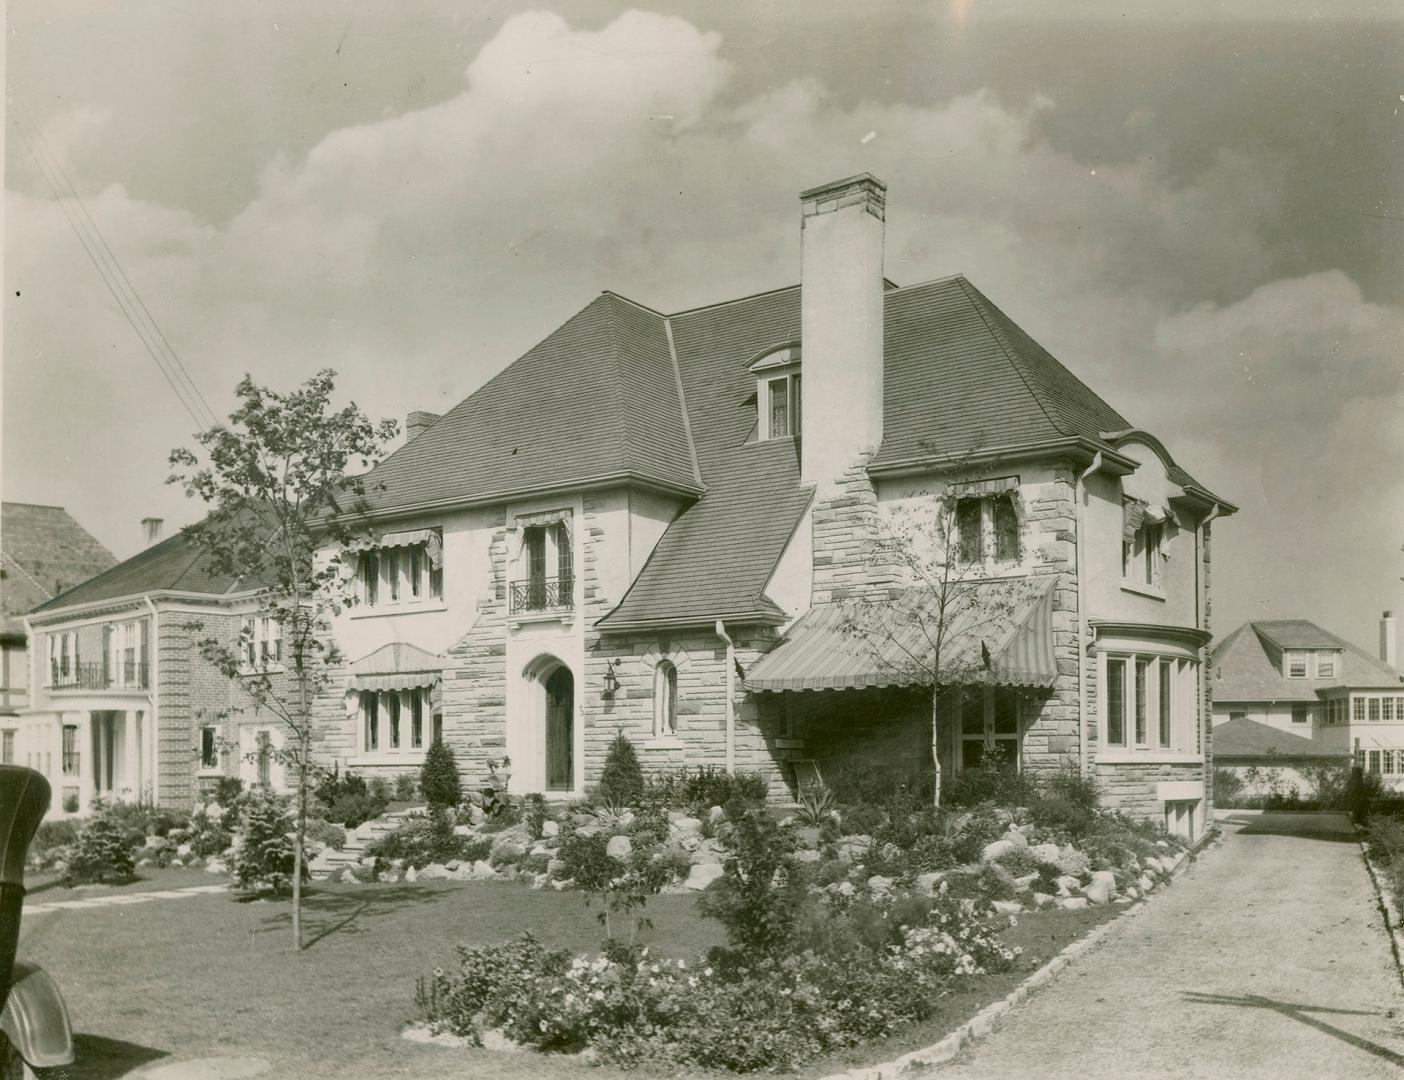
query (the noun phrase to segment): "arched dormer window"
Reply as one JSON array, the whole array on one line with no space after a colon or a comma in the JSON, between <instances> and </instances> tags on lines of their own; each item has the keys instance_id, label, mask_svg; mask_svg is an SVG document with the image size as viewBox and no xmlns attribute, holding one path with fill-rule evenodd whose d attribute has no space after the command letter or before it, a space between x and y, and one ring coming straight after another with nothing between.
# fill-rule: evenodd
<instances>
[{"instance_id":1,"label":"arched dormer window","mask_svg":"<svg viewBox=\"0 0 1404 1080\"><path fill-rule=\"evenodd\" d=\"M653 734L655 738L668 738L677 735L677 668L671 661L661 660L655 668L654 693L654 723Z\"/></svg>"},{"instance_id":2,"label":"arched dormer window","mask_svg":"<svg viewBox=\"0 0 1404 1080\"><path fill-rule=\"evenodd\" d=\"M750 362L747 366L757 378L757 401L758 415L757 438L761 440L796 437L801 434L801 391L800 352L798 344L793 342L767 349Z\"/></svg>"}]
</instances>

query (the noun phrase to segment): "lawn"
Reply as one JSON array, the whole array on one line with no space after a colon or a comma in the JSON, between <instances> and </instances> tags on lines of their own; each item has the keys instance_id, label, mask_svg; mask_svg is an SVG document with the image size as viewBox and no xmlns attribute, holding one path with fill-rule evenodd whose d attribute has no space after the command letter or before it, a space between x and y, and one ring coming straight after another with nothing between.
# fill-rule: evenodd
<instances>
[{"instance_id":1,"label":"lawn","mask_svg":"<svg viewBox=\"0 0 1404 1080\"><path fill-rule=\"evenodd\" d=\"M61 985L73 1015L80 1057L73 1080L120 1077L166 1059L232 1055L264 1057L275 1064L271 1075L309 1077L599 1077L633 1076L560 1058L411 1044L399 1037L406 1022L416 1019L414 992L416 977L454 960L454 943L494 943L529 929L547 944L585 951L596 948L602 931L580 893L530 890L514 883L446 883L366 886L317 886L305 902L308 948L300 957L290 952L289 905L281 901L242 901L233 894L36 914L25 922L20 955L43 964ZM1025 915L1008 934L1031 958L1019 973L973 981L969 991L953 996L940 1018L878 1046L818 1064L807 1075L882 1059L934 1041L1017 984L1028 971L1120 908ZM721 940L718 925L697 915L693 895L669 895L649 902L658 952L687 958ZM153 873L144 888L210 883L211 875L180 871ZM57 888L34 899L57 898Z\"/></svg>"}]
</instances>

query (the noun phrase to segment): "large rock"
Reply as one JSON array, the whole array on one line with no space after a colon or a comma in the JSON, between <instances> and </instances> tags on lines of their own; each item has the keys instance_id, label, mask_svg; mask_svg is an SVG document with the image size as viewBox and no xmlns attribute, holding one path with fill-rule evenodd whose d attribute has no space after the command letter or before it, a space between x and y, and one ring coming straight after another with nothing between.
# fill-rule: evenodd
<instances>
[{"instance_id":1,"label":"large rock","mask_svg":"<svg viewBox=\"0 0 1404 1080\"><path fill-rule=\"evenodd\" d=\"M684 883L684 887L691 891L703 891L716 881L723 876L724 870L720 863L697 863L692 866Z\"/></svg>"},{"instance_id":2,"label":"large rock","mask_svg":"<svg viewBox=\"0 0 1404 1080\"><path fill-rule=\"evenodd\" d=\"M992 902L992 906L996 913L1004 915L1012 915L1020 913L1023 909L1023 905L1018 900L997 900Z\"/></svg>"},{"instance_id":3,"label":"large rock","mask_svg":"<svg viewBox=\"0 0 1404 1080\"><path fill-rule=\"evenodd\" d=\"M1114 893L1117 889L1116 878L1114 872L1109 870L1099 870L1091 873L1090 878L1091 883L1105 883Z\"/></svg>"},{"instance_id":4,"label":"large rock","mask_svg":"<svg viewBox=\"0 0 1404 1080\"><path fill-rule=\"evenodd\" d=\"M981 861L985 863L994 863L1010 854L1016 850L1016 846L1011 840L1001 838L991 842L984 847L981 856Z\"/></svg>"},{"instance_id":5,"label":"large rock","mask_svg":"<svg viewBox=\"0 0 1404 1080\"><path fill-rule=\"evenodd\" d=\"M216 858L211 858L206 864L205 868L206 872L214 874L227 874L229 871L227 864L223 861Z\"/></svg>"},{"instance_id":6,"label":"large rock","mask_svg":"<svg viewBox=\"0 0 1404 1080\"><path fill-rule=\"evenodd\" d=\"M453 827L453 834L460 837L468 838L476 836L476 831L472 826L464 824L460 824Z\"/></svg>"},{"instance_id":7,"label":"large rock","mask_svg":"<svg viewBox=\"0 0 1404 1080\"><path fill-rule=\"evenodd\" d=\"M187 842L179 845L176 850L176 855L182 859L189 859L193 854L193 848L191 844Z\"/></svg>"},{"instance_id":8,"label":"large rock","mask_svg":"<svg viewBox=\"0 0 1404 1080\"><path fill-rule=\"evenodd\" d=\"M1012 827L1000 838L1008 841L1018 848L1028 848L1028 839L1023 832L1017 828Z\"/></svg>"},{"instance_id":9,"label":"large rock","mask_svg":"<svg viewBox=\"0 0 1404 1080\"><path fill-rule=\"evenodd\" d=\"M719 806L711 806L707 813L707 819L714 827L725 820L725 812L723 808Z\"/></svg>"},{"instance_id":10,"label":"large rock","mask_svg":"<svg viewBox=\"0 0 1404 1080\"><path fill-rule=\"evenodd\" d=\"M1034 891L1031 897L1034 907L1038 909L1046 908L1055 902L1055 897L1049 894L1037 891Z\"/></svg>"},{"instance_id":11,"label":"large rock","mask_svg":"<svg viewBox=\"0 0 1404 1080\"><path fill-rule=\"evenodd\" d=\"M1057 902L1059 907L1066 910L1078 910L1087 908L1089 905L1089 900L1085 897L1062 897Z\"/></svg>"},{"instance_id":12,"label":"large rock","mask_svg":"<svg viewBox=\"0 0 1404 1080\"><path fill-rule=\"evenodd\" d=\"M560 832L560 827L559 823L550 819L546 819L542 824L542 835L543 839L550 839L558 837Z\"/></svg>"},{"instance_id":13,"label":"large rock","mask_svg":"<svg viewBox=\"0 0 1404 1080\"><path fill-rule=\"evenodd\" d=\"M497 840L491 848L489 860L495 864L500 862L518 860L524 856L527 850L524 844L518 840L511 838Z\"/></svg>"},{"instance_id":14,"label":"large rock","mask_svg":"<svg viewBox=\"0 0 1404 1080\"><path fill-rule=\"evenodd\" d=\"M418 881L420 876L419 872L415 867L411 866L405 873L404 878L405 882L410 883L414 883Z\"/></svg>"},{"instance_id":15,"label":"large rock","mask_svg":"<svg viewBox=\"0 0 1404 1080\"><path fill-rule=\"evenodd\" d=\"M632 853L632 841L628 836L617 835L610 838L606 846L606 854L611 858L619 860L627 860Z\"/></svg>"},{"instance_id":16,"label":"large rock","mask_svg":"<svg viewBox=\"0 0 1404 1080\"><path fill-rule=\"evenodd\" d=\"M1083 894L1090 903L1098 905L1104 905L1111 902L1115 894L1114 886L1105 880L1094 880L1084 887Z\"/></svg>"},{"instance_id":17,"label":"large rock","mask_svg":"<svg viewBox=\"0 0 1404 1080\"><path fill-rule=\"evenodd\" d=\"M561 878L567 871L567 864L563 859L557 858L553 858L548 861L546 870L547 874L555 878Z\"/></svg>"},{"instance_id":18,"label":"large rock","mask_svg":"<svg viewBox=\"0 0 1404 1080\"><path fill-rule=\"evenodd\" d=\"M576 836L582 839L589 839L599 834L601 830L597 824L589 824L577 827L576 832Z\"/></svg>"},{"instance_id":19,"label":"large rock","mask_svg":"<svg viewBox=\"0 0 1404 1080\"><path fill-rule=\"evenodd\" d=\"M1155 886L1154 879L1148 874L1143 874L1137 883L1139 889L1143 894L1151 891Z\"/></svg>"},{"instance_id":20,"label":"large rock","mask_svg":"<svg viewBox=\"0 0 1404 1080\"><path fill-rule=\"evenodd\" d=\"M890 895L893 889L894 882L892 878L879 875L873 875L867 881L867 886L870 892L876 897L880 897Z\"/></svg>"},{"instance_id":21,"label":"large rock","mask_svg":"<svg viewBox=\"0 0 1404 1080\"><path fill-rule=\"evenodd\" d=\"M1063 875L1079 876L1087 871L1089 867L1089 861L1086 854L1073 846L1069 845L1060 849L1056 865Z\"/></svg>"},{"instance_id":22,"label":"large rock","mask_svg":"<svg viewBox=\"0 0 1404 1080\"><path fill-rule=\"evenodd\" d=\"M812 849L802 849L795 852L792 856L793 861L797 863L817 863L821 858L821 854L818 850Z\"/></svg>"},{"instance_id":23,"label":"large rock","mask_svg":"<svg viewBox=\"0 0 1404 1080\"><path fill-rule=\"evenodd\" d=\"M1038 881L1041 876L1037 873L1017 876L1013 880L1014 885L1021 891L1026 891L1030 889L1034 883Z\"/></svg>"},{"instance_id":24,"label":"large rock","mask_svg":"<svg viewBox=\"0 0 1404 1080\"><path fill-rule=\"evenodd\" d=\"M815 826L803 826L794 830L795 840L799 846L812 849L818 847L821 839L821 829Z\"/></svg>"},{"instance_id":25,"label":"large rock","mask_svg":"<svg viewBox=\"0 0 1404 1080\"><path fill-rule=\"evenodd\" d=\"M157 851L165 849L170 846L170 842L167 838L156 835L149 835L145 837L143 846L149 850Z\"/></svg>"},{"instance_id":26,"label":"large rock","mask_svg":"<svg viewBox=\"0 0 1404 1080\"><path fill-rule=\"evenodd\" d=\"M497 875L493 867L489 862L482 860L478 860L472 864L471 872L474 878L482 879L495 878Z\"/></svg>"},{"instance_id":27,"label":"large rock","mask_svg":"<svg viewBox=\"0 0 1404 1080\"><path fill-rule=\"evenodd\" d=\"M1058 866L1060 852L1058 846L1051 843L1044 843L1030 847L1030 853L1041 865Z\"/></svg>"},{"instance_id":28,"label":"large rock","mask_svg":"<svg viewBox=\"0 0 1404 1080\"><path fill-rule=\"evenodd\" d=\"M865 858L872 844L872 838L866 835L856 834L840 838L836 845L837 856L851 862Z\"/></svg>"},{"instance_id":29,"label":"large rock","mask_svg":"<svg viewBox=\"0 0 1404 1080\"><path fill-rule=\"evenodd\" d=\"M1056 878L1056 885L1058 889L1059 895L1064 897L1071 896L1073 892L1081 887L1081 882L1078 877L1070 875L1064 875Z\"/></svg>"},{"instance_id":30,"label":"large rock","mask_svg":"<svg viewBox=\"0 0 1404 1080\"><path fill-rule=\"evenodd\" d=\"M670 816L670 833L677 837L700 835L702 824L701 819L683 814L676 816Z\"/></svg>"},{"instance_id":31,"label":"large rock","mask_svg":"<svg viewBox=\"0 0 1404 1080\"><path fill-rule=\"evenodd\" d=\"M944 877L944 873L939 871L922 873L915 878L915 885L918 891L928 895L935 895L939 890L940 884Z\"/></svg>"},{"instance_id":32,"label":"large rock","mask_svg":"<svg viewBox=\"0 0 1404 1080\"><path fill-rule=\"evenodd\" d=\"M430 863L418 871L418 879L423 880L446 880L450 878L452 873L446 865L437 863Z\"/></svg>"}]
</instances>

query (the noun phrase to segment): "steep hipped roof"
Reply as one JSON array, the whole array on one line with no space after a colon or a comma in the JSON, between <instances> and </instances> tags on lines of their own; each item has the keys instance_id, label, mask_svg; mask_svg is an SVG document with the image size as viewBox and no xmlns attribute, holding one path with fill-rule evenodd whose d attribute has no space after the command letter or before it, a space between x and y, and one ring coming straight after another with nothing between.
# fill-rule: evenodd
<instances>
[{"instance_id":1,"label":"steep hipped roof","mask_svg":"<svg viewBox=\"0 0 1404 1080\"><path fill-rule=\"evenodd\" d=\"M623 298L606 292L374 469L366 479L365 507L374 514L452 503L503 499L543 488L564 488L609 478L648 482L696 495L702 491L692 463L663 317Z\"/></svg>"},{"instance_id":2,"label":"steep hipped roof","mask_svg":"<svg viewBox=\"0 0 1404 1080\"><path fill-rule=\"evenodd\" d=\"M1216 761L1231 759L1260 759L1275 756L1298 759L1349 758L1349 752L1343 748L1327 748L1309 739L1245 718L1238 718L1214 726L1212 730L1213 755Z\"/></svg>"},{"instance_id":3,"label":"steep hipped roof","mask_svg":"<svg viewBox=\"0 0 1404 1080\"><path fill-rule=\"evenodd\" d=\"M1320 690L1345 689L1398 688L1401 683L1400 673L1366 652L1307 620L1277 620L1245 623L1220 641L1213 650L1211 660L1213 697L1216 702L1317 702ZM1279 641L1290 642L1284 647L1342 650L1336 677L1329 679L1292 679L1282 675ZM1309 674L1314 674L1314 666L1308 666Z\"/></svg>"},{"instance_id":4,"label":"steep hipped roof","mask_svg":"<svg viewBox=\"0 0 1404 1080\"><path fill-rule=\"evenodd\" d=\"M3 585L0 589L0 633L24 633L19 617L55 595L112 566L116 559L62 507L6 502L0 506L0 564L3 568Z\"/></svg>"},{"instance_id":5,"label":"steep hipped roof","mask_svg":"<svg viewBox=\"0 0 1404 1080\"><path fill-rule=\"evenodd\" d=\"M214 571L211 557L197 546L182 532L169 537L106 571L40 605L35 612L48 614L58 610L95 602L164 591L207 594L217 596L230 593L238 580Z\"/></svg>"}]
</instances>

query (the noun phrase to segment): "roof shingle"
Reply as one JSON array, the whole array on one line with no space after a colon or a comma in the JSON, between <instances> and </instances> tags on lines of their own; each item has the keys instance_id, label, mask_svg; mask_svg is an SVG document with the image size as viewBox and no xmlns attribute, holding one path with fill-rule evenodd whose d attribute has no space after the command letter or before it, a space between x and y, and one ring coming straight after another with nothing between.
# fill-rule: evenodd
<instances>
[{"instance_id":1,"label":"roof shingle","mask_svg":"<svg viewBox=\"0 0 1404 1080\"><path fill-rule=\"evenodd\" d=\"M6 502L0 505L0 552L3 556L4 582L0 590L0 627L6 633L24 633L18 618L49 598L113 566L115 558L62 507Z\"/></svg>"},{"instance_id":2,"label":"roof shingle","mask_svg":"<svg viewBox=\"0 0 1404 1080\"><path fill-rule=\"evenodd\" d=\"M1217 702L1314 702L1319 700L1319 691L1340 688L1365 689L1398 687L1401 683L1400 673L1366 652L1307 620L1277 620L1245 623L1215 645L1211 658L1213 698ZM1341 649L1341 660L1336 677L1329 679L1292 679L1282 675L1279 640L1288 642L1287 648Z\"/></svg>"}]
</instances>

